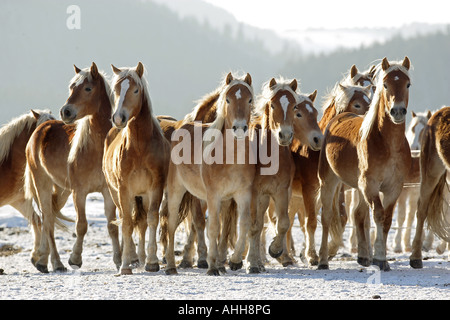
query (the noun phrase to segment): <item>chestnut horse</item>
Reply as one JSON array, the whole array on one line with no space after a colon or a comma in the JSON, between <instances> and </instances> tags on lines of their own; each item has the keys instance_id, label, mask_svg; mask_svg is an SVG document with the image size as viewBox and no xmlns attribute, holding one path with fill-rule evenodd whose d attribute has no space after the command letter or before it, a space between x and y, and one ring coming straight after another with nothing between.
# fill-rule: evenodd
<instances>
[{"instance_id":1,"label":"chestnut horse","mask_svg":"<svg viewBox=\"0 0 450 320\"><path fill-rule=\"evenodd\" d=\"M300 145L297 141L290 145L296 168L293 182L292 195L289 212L291 224L297 212L301 228L305 236L305 246L303 255L306 263L310 265L318 265L318 258L315 247L315 232L317 225L317 220L318 208L316 204L316 197L319 186L319 182L317 174L320 151L311 149L308 145ZM323 108L323 115L319 123L319 128L323 131L330 120L338 114L345 112L351 112L360 115L364 115L368 110L370 103L370 84L366 87L362 87L358 85L342 84L339 82L327 96ZM294 262L292 258L290 262L287 258L283 264L290 264ZM288 248L293 250L293 246L288 244ZM288 243L292 237L288 234ZM336 243L336 249L341 243Z\"/></svg>"},{"instance_id":2,"label":"chestnut horse","mask_svg":"<svg viewBox=\"0 0 450 320\"><path fill-rule=\"evenodd\" d=\"M386 257L386 240L391 225L393 211L396 201L402 190L404 179L410 169L411 154L408 142L405 136L405 122L409 97L410 77L409 73L410 59L406 56L403 62L389 62L385 57L379 66L375 93L368 113L363 117L350 113L340 114L330 121L325 132L325 140L320 154L319 163L320 198L322 205L322 238L319 256L319 269L328 269L328 236L330 227L344 228L337 218L339 211L339 191L342 183L359 190L359 204L355 213L358 242L358 263L364 266L370 265L371 259L369 235L365 232L365 220L369 218L369 205L372 210L376 226L376 237L374 247L373 263L386 271L390 269Z\"/></svg>"},{"instance_id":3,"label":"chestnut horse","mask_svg":"<svg viewBox=\"0 0 450 320\"><path fill-rule=\"evenodd\" d=\"M159 271L156 237L159 220L159 210L166 182L170 153L170 147L162 132L158 121L153 115L151 102L144 73L144 66L140 61L136 68L117 68L112 66L115 76L112 83L115 99L115 111L112 117L112 122L116 128L112 128L105 141L103 163L103 171L110 191L115 204L119 210L122 229L123 244L122 263L119 274L132 274L132 265L135 252L132 236L133 230L140 218L145 217L149 230L148 252L145 262L145 270L152 272ZM140 261L146 253L142 252L146 227L145 223L141 224Z\"/></svg>"},{"instance_id":4,"label":"chestnut horse","mask_svg":"<svg viewBox=\"0 0 450 320\"><path fill-rule=\"evenodd\" d=\"M420 157L420 164L421 178L419 196L416 215L417 219L416 231L412 246L412 253L410 257L410 266L414 268L422 268L422 248L424 221L427 220L429 228L438 236L443 240L450 242L450 222L446 216L448 212L449 206L444 196L444 191L448 190L447 180L446 182L447 173L450 168L450 107L443 107L432 115L425 128L422 143Z\"/></svg>"},{"instance_id":5,"label":"chestnut horse","mask_svg":"<svg viewBox=\"0 0 450 320\"><path fill-rule=\"evenodd\" d=\"M300 143L308 146L315 150L319 150L322 142L323 136L317 124L317 111L313 106L317 91L308 96L297 94L297 80L273 79L264 84L262 94L259 98L255 116L252 122L252 129L253 139L258 139L258 148L267 148L273 157L269 163L262 159L263 153L259 152L256 176L253 184L252 207L252 225L249 236L249 248L248 257L250 273L258 273L264 269L260 251L261 243L261 234L264 224L264 217L270 201L273 200L277 224L277 233L268 250L270 255L275 258L279 257L283 260L289 258L286 240L286 234L291 224L288 213L288 209L292 188L292 183L295 171L295 165L291 153L290 146L294 138ZM272 170L274 161L277 165L276 170ZM262 171L266 169L267 173Z\"/></svg>"},{"instance_id":6,"label":"chestnut horse","mask_svg":"<svg viewBox=\"0 0 450 320\"><path fill-rule=\"evenodd\" d=\"M88 228L85 209L87 194L94 192L101 192L104 198L105 214L108 221L108 231L112 240L113 250L113 260L116 266L120 265L120 246L118 238L118 227L110 223L116 219L115 207L106 184L104 176L101 170L104 140L111 127L111 118L112 108L109 85L94 62L91 67L81 70L75 66L75 77L70 81L69 96L66 103L60 110L62 121L48 121L36 129L31 137L26 149L27 165L25 173L25 187L28 199L34 198L42 214L43 223L42 238L39 250L39 258L35 267L42 272L48 272L47 264L50 252L53 271L66 271L57 251L54 235L55 211L58 212L65 204L68 196L72 193L77 216L76 221L76 240L68 263L76 269L82 266L82 250L83 240Z\"/></svg>"},{"instance_id":7,"label":"chestnut horse","mask_svg":"<svg viewBox=\"0 0 450 320\"><path fill-rule=\"evenodd\" d=\"M220 225L219 218L222 201L233 199L236 203L240 222L240 230L235 251L229 262L231 269L238 269L242 264L242 255L244 251L250 220L251 189L255 173L255 166L250 159L254 157L249 144L248 129L253 102L253 90L251 86L251 79L248 74L243 80L234 78L229 73L223 83L217 103L216 118L213 123L209 124L186 123L180 127L172 138L172 161L170 161L167 187L168 193L168 207L169 211L168 224L169 243L166 257L167 261L166 274L177 274L174 256L174 236L177 225L179 207L186 191L206 203L208 208L207 231L209 245L207 258L208 266L207 275L219 275L219 270L223 269L223 262L218 259L218 238ZM226 154L227 161L222 160ZM176 140L182 137L182 141Z\"/></svg>"},{"instance_id":8,"label":"chestnut horse","mask_svg":"<svg viewBox=\"0 0 450 320\"><path fill-rule=\"evenodd\" d=\"M25 149L31 135L38 126L48 120L55 120L49 110L33 110L14 119L0 129L0 173L2 178L0 181L0 206L10 205L21 213L25 217L32 228L34 239L34 246L31 252L31 261L34 265L39 257L37 252L40 244L41 234L41 220L33 208L32 200L25 198L23 183L24 171L26 163Z\"/></svg>"}]
</instances>

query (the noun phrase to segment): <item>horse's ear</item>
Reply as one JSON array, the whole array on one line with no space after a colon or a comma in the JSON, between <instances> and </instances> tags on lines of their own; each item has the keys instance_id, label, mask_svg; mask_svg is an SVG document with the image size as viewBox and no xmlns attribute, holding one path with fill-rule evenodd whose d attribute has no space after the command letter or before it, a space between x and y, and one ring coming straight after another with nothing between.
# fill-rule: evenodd
<instances>
[{"instance_id":1,"label":"horse's ear","mask_svg":"<svg viewBox=\"0 0 450 320\"><path fill-rule=\"evenodd\" d=\"M406 68L408 71L410 68L410 61L408 57L406 56L403 62L402 66Z\"/></svg>"},{"instance_id":2,"label":"horse's ear","mask_svg":"<svg viewBox=\"0 0 450 320\"><path fill-rule=\"evenodd\" d=\"M351 68L350 73L351 78L353 78L358 74L358 70L356 66L357 65L353 65Z\"/></svg>"},{"instance_id":3,"label":"horse's ear","mask_svg":"<svg viewBox=\"0 0 450 320\"><path fill-rule=\"evenodd\" d=\"M317 88L314 92L309 95L309 99L313 102L314 102L317 96Z\"/></svg>"},{"instance_id":4,"label":"horse's ear","mask_svg":"<svg viewBox=\"0 0 450 320\"><path fill-rule=\"evenodd\" d=\"M342 91L344 91L348 88L346 86L341 83L339 83L339 86Z\"/></svg>"},{"instance_id":5,"label":"horse's ear","mask_svg":"<svg viewBox=\"0 0 450 320\"><path fill-rule=\"evenodd\" d=\"M74 63L74 70L76 71L74 72L78 74L81 70L82 69L79 69Z\"/></svg>"},{"instance_id":6,"label":"horse's ear","mask_svg":"<svg viewBox=\"0 0 450 320\"><path fill-rule=\"evenodd\" d=\"M272 78L270 81L269 85L272 90L274 89L277 84L276 80L274 79L276 78Z\"/></svg>"},{"instance_id":7,"label":"horse's ear","mask_svg":"<svg viewBox=\"0 0 450 320\"><path fill-rule=\"evenodd\" d=\"M382 60L382 67L383 71L386 71L390 66L390 65L386 57Z\"/></svg>"},{"instance_id":8,"label":"horse's ear","mask_svg":"<svg viewBox=\"0 0 450 320\"><path fill-rule=\"evenodd\" d=\"M416 117L416 113L413 111L411 111L411 114L413 118Z\"/></svg>"},{"instance_id":9,"label":"horse's ear","mask_svg":"<svg viewBox=\"0 0 450 320\"><path fill-rule=\"evenodd\" d=\"M30 110L32 114L36 120L39 120L40 116L41 115L32 109Z\"/></svg>"},{"instance_id":10,"label":"horse's ear","mask_svg":"<svg viewBox=\"0 0 450 320\"><path fill-rule=\"evenodd\" d=\"M90 69L90 72L93 78L96 79L97 79L97 78L99 74L98 69L95 63L93 61Z\"/></svg>"},{"instance_id":11,"label":"horse's ear","mask_svg":"<svg viewBox=\"0 0 450 320\"><path fill-rule=\"evenodd\" d=\"M427 118L430 119L432 115L432 113L429 109L427 113Z\"/></svg>"},{"instance_id":12,"label":"horse's ear","mask_svg":"<svg viewBox=\"0 0 450 320\"><path fill-rule=\"evenodd\" d=\"M144 67L142 63L140 62L139 62L136 68L136 71L139 77L141 78L143 76L144 72Z\"/></svg>"},{"instance_id":13,"label":"horse's ear","mask_svg":"<svg viewBox=\"0 0 450 320\"><path fill-rule=\"evenodd\" d=\"M116 67L112 64L111 65L112 69L115 74L118 75L121 73L121 69L120 69Z\"/></svg>"},{"instance_id":14,"label":"horse's ear","mask_svg":"<svg viewBox=\"0 0 450 320\"><path fill-rule=\"evenodd\" d=\"M291 89L295 92L297 90L298 84L296 79L293 79L289 85Z\"/></svg>"},{"instance_id":15,"label":"horse's ear","mask_svg":"<svg viewBox=\"0 0 450 320\"><path fill-rule=\"evenodd\" d=\"M369 77L373 79L374 76L376 71L376 66L374 65L373 64L368 73L368 75L371 76Z\"/></svg>"},{"instance_id":16,"label":"horse's ear","mask_svg":"<svg viewBox=\"0 0 450 320\"><path fill-rule=\"evenodd\" d=\"M249 73L247 73L244 80L250 87L252 84L252 79Z\"/></svg>"},{"instance_id":17,"label":"horse's ear","mask_svg":"<svg viewBox=\"0 0 450 320\"><path fill-rule=\"evenodd\" d=\"M229 85L233 79L232 73L230 72L229 72L226 77L226 85Z\"/></svg>"}]
</instances>

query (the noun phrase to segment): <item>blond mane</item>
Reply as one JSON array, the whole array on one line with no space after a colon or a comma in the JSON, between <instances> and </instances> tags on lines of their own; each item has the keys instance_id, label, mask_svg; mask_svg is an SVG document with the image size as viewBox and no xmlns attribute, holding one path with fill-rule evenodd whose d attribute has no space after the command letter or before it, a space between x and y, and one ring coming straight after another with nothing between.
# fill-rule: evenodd
<instances>
[{"instance_id":1,"label":"blond mane","mask_svg":"<svg viewBox=\"0 0 450 320\"><path fill-rule=\"evenodd\" d=\"M51 114L50 110L32 110L39 114L39 121L35 118L31 111L16 118L15 118L5 125L0 129L0 165L7 158L10 152L12 145L14 141L25 129L29 130L33 124L36 124L36 127L42 123L48 120L53 120L55 119Z\"/></svg>"}]
</instances>

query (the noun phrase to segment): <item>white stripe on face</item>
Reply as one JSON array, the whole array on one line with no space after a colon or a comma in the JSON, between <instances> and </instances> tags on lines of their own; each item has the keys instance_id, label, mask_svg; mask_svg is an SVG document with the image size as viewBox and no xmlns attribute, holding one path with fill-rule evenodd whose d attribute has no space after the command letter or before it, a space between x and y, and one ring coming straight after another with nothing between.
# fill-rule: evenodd
<instances>
[{"instance_id":1,"label":"white stripe on face","mask_svg":"<svg viewBox=\"0 0 450 320\"><path fill-rule=\"evenodd\" d=\"M241 89L238 89L235 94L237 100L238 98L238 100L241 99L242 95L241 97Z\"/></svg>"},{"instance_id":2,"label":"white stripe on face","mask_svg":"<svg viewBox=\"0 0 450 320\"><path fill-rule=\"evenodd\" d=\"M122 106L123 102L125 98L125 96L129 88L129 81L130 80L126 79L122 81L121 86L120 94L118 103L117 108L118 111Z\"/></svg>"},{"instance_id":3,"label":"white stripe on face","mask_svg":"<svg viewBox=\"0 0 450 320\"><path fill-rule=\"evenodd\" d=\"M280 103L282 108L284 112L284 120L286 120L287 113L287 109L289 105L289 101L287 97L285 96L287 95L283 95L280 99Z\"/></svg>"}]
</instances>

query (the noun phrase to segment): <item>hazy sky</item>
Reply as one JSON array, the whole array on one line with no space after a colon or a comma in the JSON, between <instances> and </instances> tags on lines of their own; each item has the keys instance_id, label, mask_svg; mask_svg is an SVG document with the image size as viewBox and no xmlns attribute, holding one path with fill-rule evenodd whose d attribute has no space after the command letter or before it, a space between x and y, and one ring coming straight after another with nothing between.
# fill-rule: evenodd
<instances>
[{"instance_id":1,"label":"hazy sky","mask_svg":"<svg viewBox=\"0 0 450 320\"><path fill-rule=\"evenodd\" d=\"M429 0L423 1L409 0L205 0L205 1L230 11L239 21L259 27L278 30L316 28L365 27L397 27L406 23L417 22L440 23L450 23L450 0Z\"/></svg>"}]
</instances>

